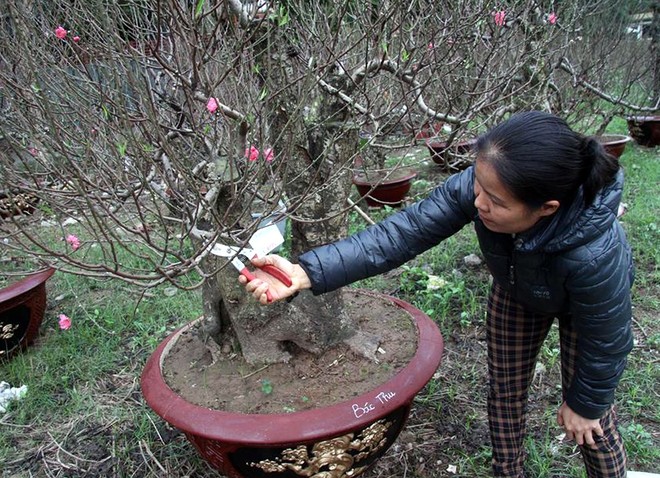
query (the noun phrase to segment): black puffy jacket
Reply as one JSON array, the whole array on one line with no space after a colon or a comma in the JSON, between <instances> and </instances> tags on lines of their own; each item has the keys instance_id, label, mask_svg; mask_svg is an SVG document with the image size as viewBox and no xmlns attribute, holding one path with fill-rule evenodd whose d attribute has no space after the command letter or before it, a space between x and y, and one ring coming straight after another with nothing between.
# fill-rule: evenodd
<instances>
[{"instance_id":1,"label":"black puffy jacket","mask_svg":"<svg viewBox=\"0 0 660 478\"><path fill-rule=\"evenodd\" d=\"M584 208L582 194L578 195L572 204L543 219L530 230L516 236L492 232L483 225L474 204L474 171L472 167L450 177L427 198L389 217L380 223L344 240L314 249L300 256L299 263L309 276L314 294L327 292L361 279L379 274L397 267L441 242L470 222L474 222L481 249L494 280L512 294L515 299L531 311L552 315L570 314L578 335L578 362L572 385L566 394L568 406L585 418L599 418L612 405L614 392L624 369L626 357L632 347L630 286L634 277L631 253L621 226L616 218L623 188L623 172L619 172L616 181L601 191L591 206Z\"/></svg>"}]
</instances>

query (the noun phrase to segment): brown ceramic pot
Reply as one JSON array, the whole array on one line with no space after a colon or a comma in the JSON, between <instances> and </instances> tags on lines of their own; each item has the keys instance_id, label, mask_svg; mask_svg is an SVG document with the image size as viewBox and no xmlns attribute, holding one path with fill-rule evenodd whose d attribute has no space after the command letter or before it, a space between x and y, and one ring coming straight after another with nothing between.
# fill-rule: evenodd
<instances>
[{"instance_id":1,"label":"brown ceramic pot","mask_svg":"<svg viewBox=\"0 0 660 478\"><path fill-rule=\"evenodd\" d=\"M418 348L410 363L380 387L347 401L321 408L285 414L243 414L200 407L188 402L168 387L161 371L163 359L183 329L175 332L162 342L148 360L141 378L141 389L148 405L167 422L184 433L207 462L229 478L279 478L303 476L319 476L337 478L358 476L387 451L403 428L415 396L432 377L440 363L443 350L443 339L435 323L425 314L411 305L394 297L368 292L377 300L390 301L410 313L418 331Z\"/></svg>"},{"instance_id":2,"label":"brown ceramic pot","mask_svg":"<svg viewBox=\"0 0 660 478\"><path fill-rule=\"evenodd\" d=\"M400 206L412 186L412 181L418 174L413 171L391 172L375 172L361 173L354 175L353 181L359 193L366 201L369 206L381 208L387 205L394 207Z\"/></svg>"},{"instance_id":3,"label":"brown ceramic pot","mask_svg":"<svg viewBox=\"0 0 660 478\"><path fill-rule=\"evenodd\" d=\"M417 131L413 131L415 141L416 140L425 140L433 137L438 135L442 132L443 122L425 122Z\"/></svg>"},{"instance_id":4,"label":"brown ceramic pot","mask_svg":"<svg viewBox=\"0 0 660 478\"><path fill-rule=\"evenodd\" d=\"M0 290L0 358L5 359L10 357L33 342L37 335L44 316L46 305L46 293L45 282L54 274L54 270L50 268L30 275Z\"/></svg>"},{"instance_id":5,"label":"brown ceramic pot","mask_svg":"<svg viewBox=\"0 0 660 478\"><path fill-rule=\"evenodd\" d=\"M434 163L438 164L444 167L448 167L451 162L455 160L459 160L469 154L476 143L476 139L470 139L458 141L455 141L448 145L447 141L432 138L426 141L425 143Z\"/></svg>"},{"instance_id":6,"label":"brown ceramic pot","mask_svg":"<svg viewBox=\"0 0 660 478\"><path fill-rule=\"evenodd\" d=\"M622 155L625 149L626 145L631 139L630 137L625 135L609 134L605 134L597 137L598 141L602 144L605 150L610 154L618 158Z\"/></svg>"},{"instance_id":7,"label":"brown ceramic pot","mask_svg":"<svg viewBox=\"0 0 660 478\"><path fill-rule=\"evenodd\" d=\"M637 143L644 146L653 147L660 145L660 116L657 115L653 116L631 116L627 118L627 122L630 135Z\"/></svg>"}]
</instances>

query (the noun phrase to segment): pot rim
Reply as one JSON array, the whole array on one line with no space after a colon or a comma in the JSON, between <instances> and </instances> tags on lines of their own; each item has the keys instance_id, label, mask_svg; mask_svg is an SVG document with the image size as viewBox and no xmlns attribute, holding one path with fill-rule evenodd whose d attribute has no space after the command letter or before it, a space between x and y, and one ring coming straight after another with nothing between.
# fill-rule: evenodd
<instances>
[{"instance_id":1,"label":"pot rim","mask_svg":"<svg viewBox=\"0 0 660 478\"><path fill-rule=\"evenodd\" d=\"M628 121L641 122L651 122L660 121L660 115L631 115L626 117L627 122Z\"/></svg>"},{"instance_id":2,"label":"pot rim","mask_svg":"<svg viewBox=\"0 0 660 478\"><path fill-rule=\"evenodd\" d=\"M187 433L215 440L250 445L282 444L312 441L362 428L387 415L400 407L409 406L415 396L430 380L440 364L443 351L443 338L437 325L424 313L405 301L379 293L357 289L361 293L388 300L409 312L417 330L418 347L410 362L394 376L377 388L346 401L319 408L290 413L266 414L252 414L236 413L206 408L188 402L167 385L161 371L163 355L171 342L193 323L183 326L163 340L147 361L141 377L141 391L148 405L162 418L173 426ZM367 408L367 404L374 405L372 410L360 416L354 410L354 406ZM387 400L379 400L379 394L395 391L396 395Z\"/></svg>"},{"instance_id":3,"label":"pot rim","mask_svg":"<svg viewBox=\"0 0 660 478\"><path fill-rule=\"evenodd\" d=\"M632 137L628 135L620 134L611 134L607 133L607 134L598 135L597 138L601 144L613 145L626 143L632 141Z\"/></svg>"},{"instance_id":4,"label":"pot rim","mask_svg":"<svg viewBox=\"0 0 660 478\"><path fill-rule=\"evenodd\" d=\"M48 280L54 273L55 269L50 267L35 272L28 275L22 279L5 287L0 290L0 304L15 298L38 287Z\"/></svg>"},{"instance_id":5,"label":"pot rim","mask_svg":"<svg viewBox=\"0 0 660 478\"><path fill-rule=\"evenodd\" d=\"M362 186L375 187L383 185L392 185L407 182L415 178L418 174L416 171L411 171L401 176L397 175L395 171L390 177L382 178L373 178L372 180L366 179L362 180L359 173L354 173L352 180L356 186ZM374 172L385 171L389 170L372 170Z\"/></svg>"},{"instance_id":6,"label":"pot rim","mask_svg":"<svg viewBox=\"0 0 660 478\"><path fill-rule=\"evenodd\" d=\"M430 138L425 141L427 147L434 149L435 148L444 148L442 149L450 148L458 146L474 146L477 142L477 138L472 138L464 139L452 142L451 145L447 146L447 141L436 137L437 138Z\"/></svg>"}]
</instances>

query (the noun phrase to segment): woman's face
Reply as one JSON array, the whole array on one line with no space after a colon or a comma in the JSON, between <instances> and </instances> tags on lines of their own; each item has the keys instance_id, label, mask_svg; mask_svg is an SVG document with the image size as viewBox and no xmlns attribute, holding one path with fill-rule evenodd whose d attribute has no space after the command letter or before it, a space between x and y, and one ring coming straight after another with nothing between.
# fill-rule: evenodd
<instances>
[{"instance_id":1,"label":"woman's face","mask_svg":"<svg viewBox=\"0 0 660 478\"><path fill-rule=\"evenodd\" d=\"M477 159L475 167L475 181L474 186L475 200L474 204L478 210L480 219L489 230L500 233L515 234L523 232L529 229L543 217L553 214L560 204L556 201L548 201L539 208L532 209L512 195L504 186L492 165L486 162Z\"/></svg>"}]
</instances>

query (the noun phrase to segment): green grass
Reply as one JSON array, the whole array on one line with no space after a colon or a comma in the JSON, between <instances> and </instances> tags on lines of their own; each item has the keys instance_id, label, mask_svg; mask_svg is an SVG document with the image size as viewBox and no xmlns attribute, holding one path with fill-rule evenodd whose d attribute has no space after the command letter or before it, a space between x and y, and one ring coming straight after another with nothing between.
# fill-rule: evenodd
<instances>
[{"instance_id":1,"label":"green grass","mask_svg":"<svg viewBox=\"0 0 660 478\"><path fill-rule=\"evenodd\" d=\"M81 277L56 273L48 283L49 308L41 328L41 334L36 344L0 366L0 378L14 386L27 384L29 393L19 402L13 403L2 421L13 426L0 426L0 462L12 463L23 458L30 464L29 453L41 447L46 449L44 460L59 449L91 459L101 460L108 457L100 450L106 450L109 443L113 443L113 463L126 463L124 476L147 476L139 472L135 455L141 442L156 444L162 425L156 416L146 410L139 393L139 376L147 358L159 342L177 327L199 316L202 307L197 293L164 294L165 287L153 289L142 295L117 282L99 282ZM168 451L175 457L195 454L184 439L175 446L186 451ZM58 317L63 312L73 320L70 330L59 330ZM104 430L79 444L75 437L93 433L97 429ZM73 469L84 469L83 461L70 458L68 463L78 464ZM30 476L25 472L7 476ZM39 470L44 465L33 463Z\"/></svg>"},{"instance_id":2,"label":"green grass","mask_svg":"<svg viewBox=\"0 0 660 478\"><path fill-rule=\"evenodd\" d=\"M0 365L0 378L13 386L28 385L28 396L10 406L8 413L0 418L0 459L3 477L56 476L50 469L58 469L61 476L183 476L196 477L215 476L182 435L172 430L143 403L138 380L146 359L160 341L175 328L201 315L200 293L179 291L172 295L165 285L142 294L119 282L104 282L58 273L48 283L49 306L38 341L26 351ZM398 295L436 318L446 339L446 353L439 371L416 400L405 436L365 477L435 477L456 476L480 478L490 476L490 452L485 405L486 381L484 314L489 278L483 267L467 267L462 258L471 253L479 254L478 245L470 227L395 271L356 285ZM634 250L638 273L633 293L636 343L617 394L621 430L627 445L631 470L660 471L660 401L658 397L660 341L660 295L658 223L660 170L658 151L629 145L623 159L626 175L625 201L629 209L622 220ZM545 370L531 390L527 446L529 469L532 477L584 477L583 466L573 447L556 439L561 432L554 419L560 398L558 338L554 328L540 353ZM421 193L444 177L421 178L412 193ZM57 316L62 312L73 318L70 330L59 330ZM354 215L351 226L353 232L366 226L363 220ZM395 211L367 211L376 221ZM430 290L429 284L440 279L443 286ZM457 467L457 475L446 471L449 464Z\"/></svg>"}]
</instances>

